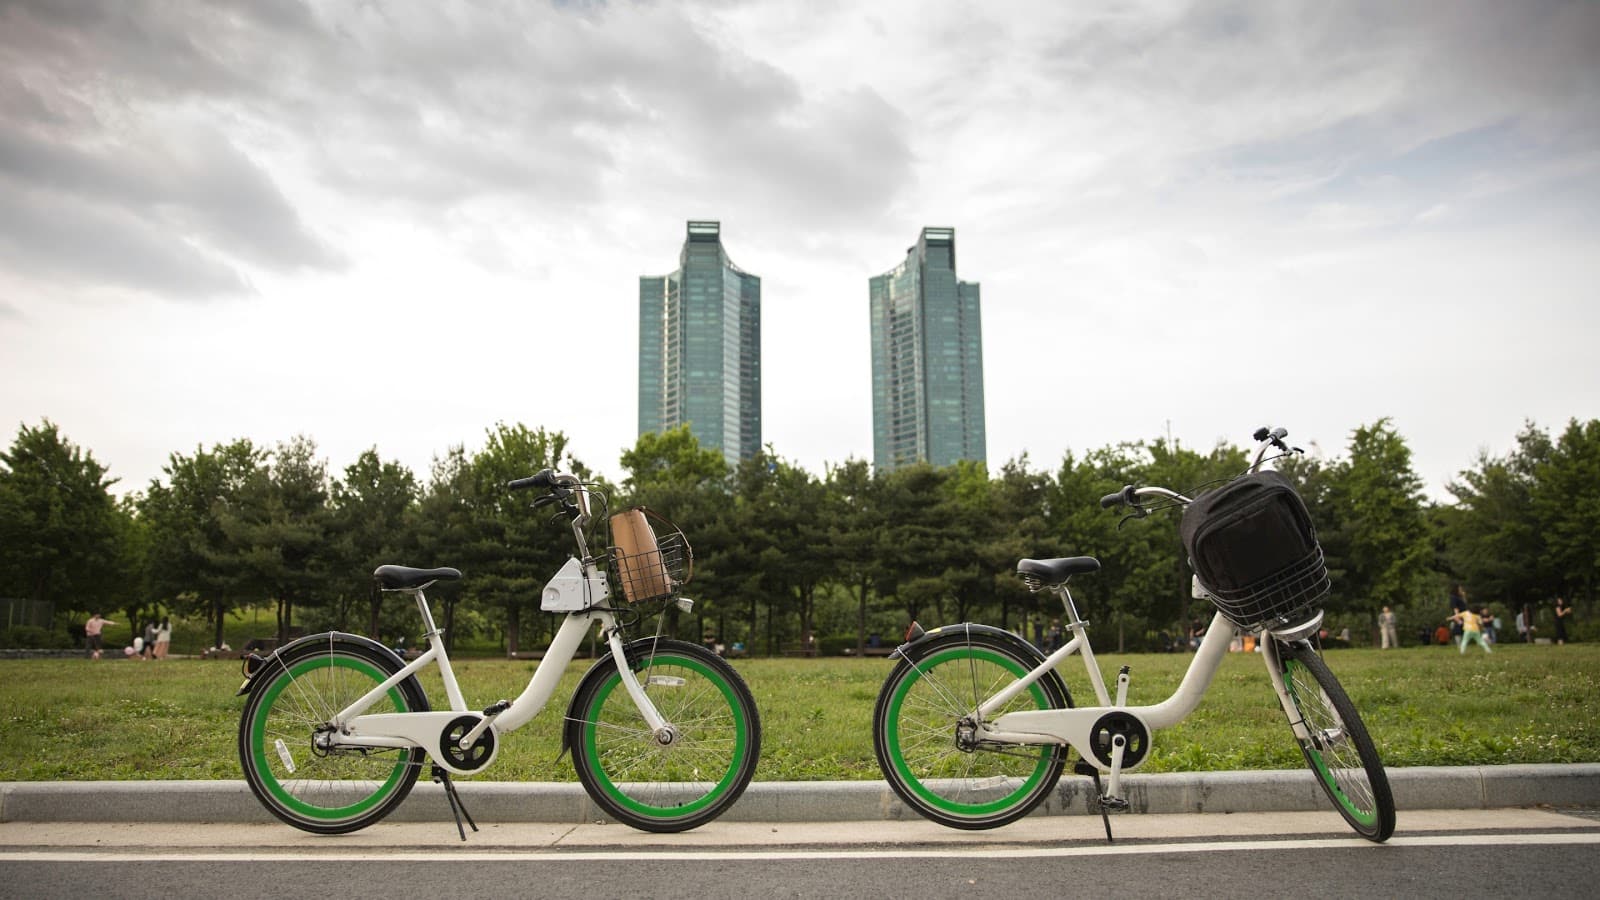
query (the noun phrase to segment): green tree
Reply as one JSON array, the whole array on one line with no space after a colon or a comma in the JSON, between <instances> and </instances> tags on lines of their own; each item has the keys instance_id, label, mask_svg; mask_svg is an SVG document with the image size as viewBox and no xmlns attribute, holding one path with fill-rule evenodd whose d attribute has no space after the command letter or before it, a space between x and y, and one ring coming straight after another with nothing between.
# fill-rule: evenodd
<instances>
[{"instance_id":1,"label":"green tree","mask_svg":"<svg viewBox=\"0 0 1600 900\"><path fill-rule=\"evenodd\" d=\"M318 457L314 441L303 435L279 444L270 456L267 467L252 473L235 496L236 503L225 508L220 517L227 548L219 563L238 583L249 586L260 599L274 602L278 641L287 641L294 635L294 612L297 605L315 606L327 602L329 594L328 567L331 558L327 540L330 523L327 463Z\"/></svg>"},{"instance_id":2,"label":"green tree","mask_svg":"<svg viewBox=\"0 0 1600 900\"><path fill-rule=\"evenodd\" d=\"M825 476L826 504L826 543L835 567L836 576L850 594L856 605L856 650L858 654L867 646L868 624L876 594L874 587L882 579L880 537L885 527L881 505L882 477L874 474L866 460L852 459L829 468Z\"/></svg>"},{"instance_id":3,"label":"green tree","mask_svg":"<svg viewBox=\"0 0 1600 900\"><path fill-rule=\"evenodd\" d=\"M226 445L216 445L209 451L198 448L192 456L173 453L163 470L167 481L153 480L138 502L139 517L147 529L146 576L152 595L166 598L167 605L180 615L203 615L213 628L213 647L222 645L224 621L248 595L236 554L222 521L239 507L246 484L263 475L267 454L243 438Z\"/></svg>"},{"instance_id":4,"label":"green tree","mask_svg":"<svg viewBox=\"0 0 1600 900\"><path fill-rule=\"evenodd\" d=\"M1452 580L1471 585L1475 593L1505 602L1514 611L1539 602L1561 588L1546 576L1543 558L1546 545L1543 528L1533 500L1538 484L1537 472L1549 459L1553 448L1547 434L1529 422L1518 436L1518 447L1501 458L1480 451L1475 468L1462 472L1446 486L1457 502L1434 510L1433 517L1444 549L1439 558ZM1443 599L1439 599L1431 612L1442 615Z\"/></svg>"},{"instance_id":5,"label":"green tree","mask_svg":"<svg viewBox=\"0 0 1600 900\"><path fill-rule=\"evenodd\" d=\"M951 588L944 577L956 554L953 542L952 492L945 489L953 470L936 468L924 462L896 469L885 476L880 494L883 526L879 547L882 563L878 588L881 595L895 598L909 621L918 621L927 610L942 619Z\"/></svg>"},{"instance_id":6,"label":"green tree","mask_svg":"<svg viewBox=\"0 0 1600 900\"><path fill-rule=\"evenodd\" d=\"M90 452L83 451L62 436L55 424L45 420L36 428L21 426L11 447L0 455L0 574L9 592L65 610L93 612L118 608L118 601L137 589L137 571L127 568L129 553L122 541L127 534L126 515L108 491L116 481Z\"/></svg>"},{"instance_id":7,"label":"green tree","mask_svg":"<svg viewBox=\"0 0 1600 900\"><path fill-rule=\"evenodd\" d=\"M818 587L835 576L836 571L828 540L826 519L827 491L822 482L806 471L774 455L770 447L743 466L742 497L749 527L746 533L762 536L757 564L761 581L775 607L769 611L769 652L775 652L775 617L783 613L793 614L803 650L814 649L814 613Z\"/></svg>"},{"instance_id":8,"label":"green tree","mask_svg":"<svg viewBox=\"0 0 1600 900\"><path fill-rule=\"evenodd\" d=\"M1171 588L1166 575L1173 552L1169 543L1163 547L1151 518L1121 526L1127 513L1106 511L1099 504L1100 498L1129 484L1144 484L1140 472L1144 450L1140 444L1127 443L1088 452L1080 461L1074 453L1066 453L1049 489L1046 507L1047 521L1062 556L1094 556L1101 564L1101 570L1073 581L1073 594L1081 615L1090 620L1099 620L1103 614L1115 614L1119 620L1129 609L1141 607L1160 591Z\"/></svg>"},{"instance_id":9,"label":"green tree","mask_svg":"<svg viewBox=\"0 0 1600 900\"><path fill-rule=\"evenodd\" d=\"M1319 538L1336 578L1327 604L1331 612L1347 611L1364 613L1375 628L1377 614L1383 605L1398 607L1430 590L1436 578L1431 567L1433 556L1425 512L1422 483L1411 467L1411 451L1387 418L1356 429L1352 436L1348 458L1328 467L1325 500L1321 512L1329 524L1319 521Z\"/></svg>"},{"instance_id":10,"label":"green tree","mask_svg":"<svg viewBox=\"0 0 1600 900\"><path fill-rule=\"evenodd\" d=\"M409 530L419 491L415 474L397 462L383 462L375 447L365 451L344 472L344 477L332 483L332 532L329 543L338 556L331 576L341 598L367 597L367 634L382 641L381 609L383 600L370 575L376 567L386 564L403 564L404 553L416 544ZM338 618L343 627L343 614Z\"/></svg>"},{"instance_id":11,"label":"green tree","mask_svg":"<svg viewBox=\"0 0 1600 900\"><path fill-rule=\"evenodd\" d=\"M546 580L558 570L574 549L570 529L551 525L548 509L534 510L530 493L510 491L507 483L549 467L591 480L590 470L567 451L568 439L562 432L500 423L488 432L485 447L473 456L470 467L472 489L468 497L472 515L471 542L465 549L465 562L473 567L473 575L466 587L468 595L499 613L505 622L508 652L519 652L523 613L537 604ZM604 549L591 547L591 553Z\"/></svg>"},{"instance_id":12,"label":"green tree","mask_svg":"<svg viewBox=\"0 0 1600 900\"><path fill-rule=\"evenodd\" d=\"M475 573L469 553L473 552L477 539L477 488L471 463L462 445L455 445L432 461L429 480L416 507L415 519L410 533L415 543L416 566L426 568L448 566L462 568L465 581L472 581ZM445 583L430 592L429 600L442 599L444 606L443 627L445 644L453 650L457 607L464 600L461 585Z\"/></svg>"},{"instance_id":13,"label":"green tree","mask_svg":"<svg viewBox=\"0 0 1600 900\"><path fill-rule=\"evenodd\" d=\"M1549 454L1537 467L1535 485L1530 500L1538 520L1545 544L1539 567L1547 584L1553 583L1556 591L1580 595L1586 608L1593 606L1600 577L1600 419L1581 423L1572 419Z\"/></svg>"}]
</instances>

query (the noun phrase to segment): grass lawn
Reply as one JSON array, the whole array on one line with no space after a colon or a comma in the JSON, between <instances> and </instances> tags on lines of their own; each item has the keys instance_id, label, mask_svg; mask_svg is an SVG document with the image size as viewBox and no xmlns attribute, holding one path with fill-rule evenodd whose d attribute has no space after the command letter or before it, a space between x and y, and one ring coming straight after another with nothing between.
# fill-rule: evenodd
<instances>
[{"instance_id":1,"label":"grass lawn","mask_svg":"<svg viewBox=\"0 0 1600 900\"><path fill-rule=\"evenodd\" d=\"M233 696L241 680L237 661L181 659L153 662L108 658L104 660L0 660L0 781L131 779L240 779L235 737L243 699ZM1504 644L1493 654L1436 647L1395 650L1333 650L1325 656L1355 701L1389 767L1600 761L1600 645L1534 646ZM881 659L745 659L736 663L754 692L763 718L763 750L757 780L852 780L880 778L869 733L874 701L891 663ZM1257 655L1229 654L1200 708L1178 727L1157 733L1143 772L1297 768L1303 765ZM527 725L506 737L499 759L480 779L498 781L575 781L570 759L558 759L560 722L567 697L588 664L580 660L570 668L555 702ZM1100 655L1109 683L1120 665L1131 665L1130 705L1156 703L1176 688L1190 655ZM459 660L455 667L470 707L519 695L534 666L532 662ZM1062 671L1080 703L1093 696L1076 657ZM433 704L446 704L439 681L423 678Z\"/></svg>"}]
</instances>

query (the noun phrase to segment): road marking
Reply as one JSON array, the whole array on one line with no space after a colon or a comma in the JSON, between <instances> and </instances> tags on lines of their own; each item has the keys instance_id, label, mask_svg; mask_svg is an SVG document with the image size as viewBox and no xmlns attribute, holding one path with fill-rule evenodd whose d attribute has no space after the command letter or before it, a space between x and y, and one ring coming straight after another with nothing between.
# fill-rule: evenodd
<instances>
[{"instance_id":1,"label":"road marking","mask_svg":"<svg viewBox=\"0 0 1600 900\"><path fill-rule=\"evenodd\" d=\"M616 861L660 862L958 858L967 853L980 852L985 858L1014 859L1152 855L1167 854L1334 849L1379 851L1384 847L1556 846L1600 844L1599 832L1574 832L1399 836L1380 846L1358 838L1258 840L1061 847L1014 847L967 844L933 848L897 849L890 847L873 849L713 850L680 849L660 850L563 851L554 849L501 851L412 850L339 852L275 851L268 849L247 853L236 851L174 853L164 848L141 852L133 850L78 850L0 851L0 862L113 862L117 863L230 862L382 862L417 861L440 862L553 861L591 862Z\"/></svg>"}]
</instances>

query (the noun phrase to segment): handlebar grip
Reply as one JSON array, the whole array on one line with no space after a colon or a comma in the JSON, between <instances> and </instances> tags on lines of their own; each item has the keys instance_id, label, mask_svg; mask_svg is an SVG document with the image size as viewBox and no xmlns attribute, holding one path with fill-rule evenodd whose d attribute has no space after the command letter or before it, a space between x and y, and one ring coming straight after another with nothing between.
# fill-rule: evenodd
<instances>
[{"instance_id":1,"label":"handlebar grip","mask_svg":"<svg viewBox=\"0 0 1600 900\"><path fill-rule=\"evenodd\" d=\"M1100 501L1101 508L1109 508L1126 503L1133 486L1128 484L1122 490L1103 496Z\"/></svg>"},{"instance_id":2,"label":"handlebar grip","mask_svg":"<svg viewBox=\"0 0 1600 900\"><path fill-rule=\"evenodd\" d=\"M544 469L534 475L513 480L507 484L508 488L514 490L533 488L547 489L556 485L556 473L550 469Z\"/></svg>"}]
</instances>

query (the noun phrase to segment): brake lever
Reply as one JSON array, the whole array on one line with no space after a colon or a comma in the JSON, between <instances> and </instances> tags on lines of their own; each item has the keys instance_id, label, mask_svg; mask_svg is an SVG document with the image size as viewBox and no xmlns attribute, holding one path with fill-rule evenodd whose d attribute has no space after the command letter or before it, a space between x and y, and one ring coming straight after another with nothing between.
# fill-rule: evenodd
<instances>
[{"instance_id":1,"label":"brake lever","mask_svg":"<svg viewBox=\"0 0 1600 900\"><path fill-rule=\"evenodd\" d=\"M1135 503L1129 505L1133 511L1119 520L1118 530L1128 521L1134 519L1141 519L1149 516L1149 511L1142 505Z\"/></svg>"}]
</instances>

